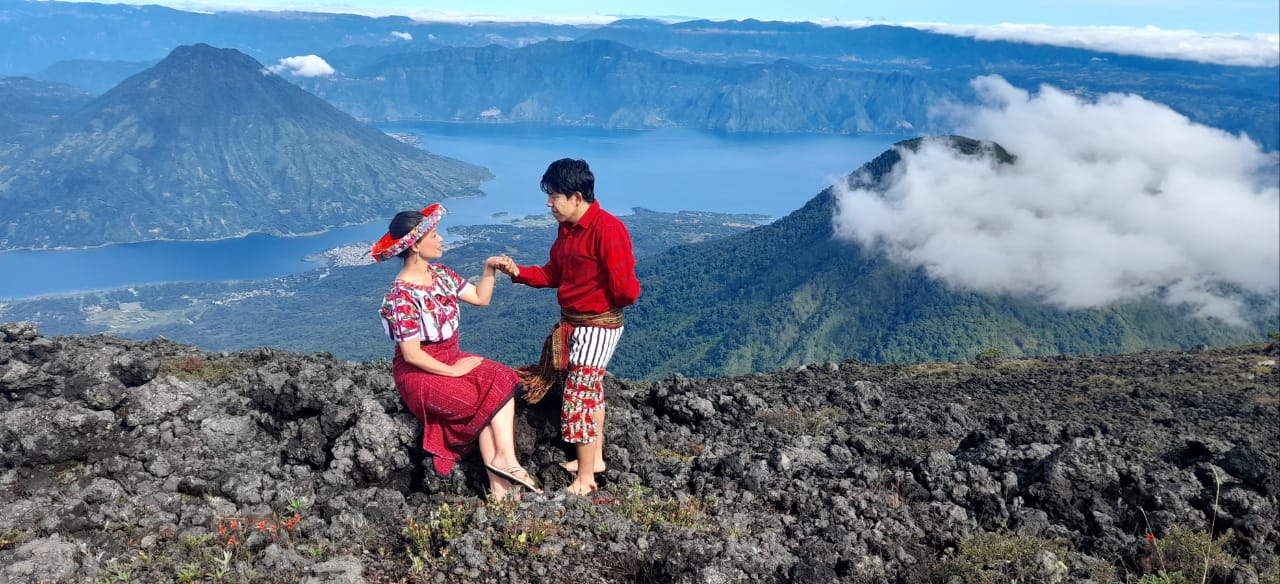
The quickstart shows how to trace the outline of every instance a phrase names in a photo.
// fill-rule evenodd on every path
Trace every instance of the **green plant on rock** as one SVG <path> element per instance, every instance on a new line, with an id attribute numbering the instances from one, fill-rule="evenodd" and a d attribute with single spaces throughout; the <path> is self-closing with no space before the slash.
<path id="1" fill-rule="evenodd" d="M 287 507 L 287 511 L 290 513 L 299 513 L 307 509 L 310 505 L 310 501 L 304 497 L 296 497 L 289 500 Z"/>
<path id="2" fill-rule="evenodd" d="M 658 449 L 655 454 L 660 458 L 677 461 L 683 464 L 702 454 L 705 449 L 704 445 L 691 441 L 687 441 L 683 444 L 675 447 Z"/>
<path id="3" fill-rule="evenodd" d="M 1158 574 L 1149 574 L 1142 577 L 1138 580 L 1138 584 L 1194 584 L 1201 581 L 1192 579 L 1180 572 L 1169 574 L 1164 573 Z"/>
<path id="4" fill-rule="evenodd" d="M 845 409 L 831 407 L 810 411 L 806 411 L 793 407 L 787 408 L 772 408 L 760 411 L 754 416 L 755 420 L 765 425 L 776 429 L 790 436 L 797 436 L 806 435 L 813 436 L 825 434 L 833 429 L 849 415 Z"/>
<path id="5" fill-rule="evenodd" d="M 664 448 L 656 451 L 655 454 L 658 458 L 668 459 L 676 461 L 676 462 L 685 463 L 691 460 L 691 456 L 668 448 Z"/>
<path id="6" fill-rule="evenodd" d="M 486 498 L 486 508 L 490 516 L 499 519 L 509 521 L 514 519 L 515 512 L 518 508 L 520 503 L 515 497 L 507 497 L 500 500 L 490 496 Z"/>
<path id="7" fill-rule="evenodd" d="M 114 560 L 110 562 L 105 580 L 106 582 L 117 583 L 126 583 L 132 581 L 132 572 L 129 565 Z"/>
<path id="8" fill-rule="evenodd" d="M 216 582 L 220 582 L 232 574 L 231 563 L 234 556 L 231 550 L 225 550 L 220 558 L 213 559 L 214 567 L 210 574 Z"/>
<path id="9" fill-rule="evenodd" d="M 502 546 L 509 552 L 516 554 L 528 554 L 537 551 L 539 547 L 555 529 L 555 525 L 546 520 L 536 518 L 516 523 L 509 523 L 502 528 L 501 535 Z"/>
<path id="10" fill-rule="evenodd" d="M 1176 526 L 1169 529 L 1160 538 L 1150 531 L 1144 536 L 1149 552 L 1142 560 L 1144 572 L 1149 572 L 1139 581 L 1145 584 L 1179 584 L 1183 582 L 1199 582 L 1207 580 L 1209 574 L 1219 569 L 1229 569 L 1239 564 L 1240 560 L 1227 551 L 1234 534 L 1229 530 L 1217 538 L 1207 530 L 1197 530 Z"/>
<path id="11" fill-rule="evenodd" d="M 144 581 L 149 580 L 148 576 L 157 571 L 165 571 L 169 569 L 172 563 L 171 559 L 159 551 L 138 550 L 133 556 L 123 559 L 117 558 L 109 560 L 98 578 L 98 582 L 119 583 L 131 582 L 136 579 Z"/>
<path id="12" fill-rule="evenodd" d="M 1216 520 L 1222 483 L 1215 469 L 1214 474 L 1216 490 L 1212 508 L 1214 512 L 1207 530 L 1198 530 L 1177 526 L 1170 527 L 1162 537 L 1158 537 L 1152 528 L 1145 510 L 1140 509 L 1148 529 L 1144 538 L 1150 552 L 1142 559 L 1143 577 L 1144 584 L 1179 584 L 1185 581 L 1207 581 L 1211 572 L 1230 568 L 1240 563 L 1239 559 L 1230 554 L 1227 550 L 1234 534 L 1230 529 L 1217 538 L 1213 534 Z"/>
<path id="13" fill-rule="evenodd" d="M 692 529 L 699 525 L 698 519 L 702 516 L 702 506 L 695 498 L 682 502 L 670 497 L 662 498 L 653 496 L 652 489 L 637 485 L 632 485 L 625 490 L 621 498 L 598 497 L 594 501 L 598 504 L 617 504 L 619 513 L 643 529 L 650 530 L 661 524 L 669 524 Z"/>
<path id="14" fill-rule="evenodd" d="M 216 537 L 213 533 L 206 533 L 195 535 L 183 535 L 182 542 L 183 547 L 189 550 L 198 550 L 214 544 Z"/>
<path id="15" fill-rule="evenodd" d="M 237 361 L 229 360 L 210 360 L 196 356 L 189 356 L 184 358 L 168 360 L 161 362 L 159 369 L 160 374 L 172 375 L 181 379 L 211 382 L 222 379 L 243 368 L 243 364 Z"/>
<path id="16" fill-rule="evenodd" d="M 975 357 L 978 359 L 992 359 L 1000 357 L 1003 353 L 1000 349 L 996 348 L 987 348 L 977 353 Z"/>
<path id="17" fill-rule="evenodd" d="M 20 530 L 7 530 L 0 533 L 0 551 L 18 546 L 31 540 L 33 535 L 29 532 Z"/>
<path id="18" fill-rule="evenodd" d="M 406 526 L 402 533 L 408 541 L 407 551 L 414 565 L 432 565 L 438 560 L 448 558 L 448 544 L 466 531 L 469 526 L 475 503 L 442 503 L 439 507 L 429 513 L 426 519 L 420 522 L 411 516 L 406 517 Z"/>
<path id="19" fill-rule="evenodd" d="M 191 562 L 184 565 L 177 570 L 176 575 L 178 584 L 188 584 L 199 581 L 203 577 L 203 573 L 198 563 Z"/>
<path id="20" fill-rule="evenodd" d="M 1068 553 L 1066 546 L 1047 539 L 1015 533 L 987 533 L 959 542 L 955 554 L 934 566 L 931 580 L 951 582 L 958 584 L 989 584 L 1038 581 L 1045 571 L 1058 571 L 1065 576 L 1066 568 L 1061 561 Z"/>

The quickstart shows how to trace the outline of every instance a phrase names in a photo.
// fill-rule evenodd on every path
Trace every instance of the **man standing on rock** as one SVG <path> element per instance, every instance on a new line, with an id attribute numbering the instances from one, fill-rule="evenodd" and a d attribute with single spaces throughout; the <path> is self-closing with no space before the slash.
<path id="1" fill-rule="evenodd" d="M 635 303 L 642 291 L 634 270 L 635 264 L 630 235 L 621 221 L 601 208 L 595 198 L 593 174 L 585 160 L 564 158 L 551 163 L 541 179 L 541 189 L 547 196 L 547 205 L 559 224 L 557 237 L 552 246 L 548 263 L 543 266 L 519 266 L 509 259 L 498 267 L 515 282 L 537 288 L 555 287 L 562 316 L 545 341 L 539 365 L 519 370 L 528 403 L 537 403 L 557 381 L 564 380 L 564 395 L 561 414 L 563 439 L 576 445 L 577 459 L 560 465 L 575 476 L 567 491 L 583 496 L 596 489 L 595 474 L 606 470 L 603 454 L 605 406 L 602 379 L 623 331 L 623 309 Z"/>

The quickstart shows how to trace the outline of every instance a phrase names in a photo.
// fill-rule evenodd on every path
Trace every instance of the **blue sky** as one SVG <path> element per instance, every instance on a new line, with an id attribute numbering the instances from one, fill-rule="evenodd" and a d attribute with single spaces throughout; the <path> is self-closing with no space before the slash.
<path id="1" fill-rule="evenodd" d="M 456 15 L 535 16 L 576 21 L 631 16 L 725 19 L 751 18 L 777 20 L 880 21 L 895 23 L 941 23 L 979 25 L 1007 23 L 1065 26 L 1118 26 L 1189 30 L 1207 33 L 1280 33 L 1280 0 L 1033 0 L 1029 1 L 989 0 L 907 0 L 873 2 L 842 0 L 719 0 L 715 1 L 639 0 L 620 1 L 550 0 L 534 3 L 512 0 L 483 0 L 432 2 L 393 0 L 300 2 L 285 0 L 130 0 L 126 3 L 155 3 L 181 8 L 256 8 L 274 10 L 284 9 L 372 14 L 426 14 L 434 12 Z"/>

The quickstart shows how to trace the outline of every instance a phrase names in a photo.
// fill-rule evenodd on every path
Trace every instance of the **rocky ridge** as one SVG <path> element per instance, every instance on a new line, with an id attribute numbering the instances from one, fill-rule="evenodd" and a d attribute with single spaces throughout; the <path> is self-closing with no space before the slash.
<path id="1" fill-rule="evenodd" d="M 848 361 L 724 379 L 673 378 L 643 383 L 609 378 L 609 470 L 594 498 L 565 496 L 555 397 L 519 411 L 518 447 L 548 491 L 507 505 L 482 500 L 482 473 L 474 457 L 440 479 L 418 447 L 417 423 L 398 402 L 387 362 L 352 362 L 269 349 L 213 354 L 167 340 L 131 341 L 108 336 L 43 337 L 29 324 L 6 324 L 0 335 L 0 582 L 197 581 L 362 582 L 784 582 L 1123 582 L 1160 569 L 1212 582 L 1273 582 L 1280 578 L 1276 451 L 1280 376 L 1275 343 L 1196 351 L 1022 359 L 982 357 L 972 362 L 877 366 Z"/>

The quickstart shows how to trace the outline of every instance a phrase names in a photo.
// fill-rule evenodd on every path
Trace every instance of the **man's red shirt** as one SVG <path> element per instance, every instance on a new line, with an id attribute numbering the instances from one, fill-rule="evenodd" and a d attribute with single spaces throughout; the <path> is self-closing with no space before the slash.
<path id="1" fill-rule="evenodd" d="M 575 312 L 598 314 L 634 304 L 640 295 L 641 288 L 635 273 L 635 262 L 629 233 L 622 222 L 593 202 L 576 224 L 560 223 L 556 240 L 551 247 L 549 261 L 545 266 L 519 266 L 519 275 L 512 281 L 539 288 L 556 287 L 560 308 Z"/>

